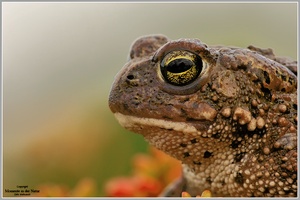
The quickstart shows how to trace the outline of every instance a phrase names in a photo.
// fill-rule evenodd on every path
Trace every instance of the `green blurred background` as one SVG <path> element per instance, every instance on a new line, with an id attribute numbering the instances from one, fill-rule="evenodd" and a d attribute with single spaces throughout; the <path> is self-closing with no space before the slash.
<path id="1" fill-rule="evenodd" d="M 17 185 L 27 185 L 33 189 L 44 183 L 63 184 L 72 188 L 83 178 L 90 177 L 97 182 L 96 196 L 104 196 L 104 183 L 112 177 L 130 174 L 131 159 L 134 154 L 147 151 L 147 145 L 141 136 L 128 132 L 121 128 L 109 110 L 107 102 L 110 88 L 115 75 L 126 62 L 131 44 L 138 36 L 158 33 L 167 35 L 170 39 L 187 38 L 198 38 L 209 45 L 218 44 L 246 47 L 250 44 L 265 48 L 271 48 L 279 55 L 297 58 L 297 3 L 291 3 L 2 3 L 3 19 L 3 149 L 3 189 L 15 189 Z M 4 192 L 4 196 L 11 195 Z"/>

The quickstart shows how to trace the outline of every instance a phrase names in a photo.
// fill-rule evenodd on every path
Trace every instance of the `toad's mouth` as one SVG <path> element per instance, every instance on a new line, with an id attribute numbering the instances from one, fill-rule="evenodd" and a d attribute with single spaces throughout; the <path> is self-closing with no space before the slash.
<path id="1" fill-rule="evenodd" d="M 131 130 L 136 128 L 145 126 L 148 127 L 152 127 L 169 130 L 172 130 L 186 134 L 201 134 L 201 132 L 196 129 L 196 127 L 188 123 L 182 122 L 175 122 L 162 119 L 149 118 L 139 117 L 129 115 L 125 115 L 118 112 L 114 113 L 114 114 L 119 123 L 125 128 Z"/>

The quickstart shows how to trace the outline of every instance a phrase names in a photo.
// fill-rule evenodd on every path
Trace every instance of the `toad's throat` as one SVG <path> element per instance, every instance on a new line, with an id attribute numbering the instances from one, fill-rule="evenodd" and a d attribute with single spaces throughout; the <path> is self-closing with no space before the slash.
<path id="1" fill-rule="evenodd" d="M 166 120 L 161 119 L 149 118 L 138 117 L 129 115 L 125 115 L 118 112 L 114 114 L 119 123 L 125 128 L 130 130 L 136 127 L 140 127 L 145 126 L 155 127 L 163 129 L 172 130 L 180 132 L 184 134 L 193 134 L 197 133 L 200 135 L 201 133 L 192 125 L 187 123 L 181 122 L 174 122 Z"/>

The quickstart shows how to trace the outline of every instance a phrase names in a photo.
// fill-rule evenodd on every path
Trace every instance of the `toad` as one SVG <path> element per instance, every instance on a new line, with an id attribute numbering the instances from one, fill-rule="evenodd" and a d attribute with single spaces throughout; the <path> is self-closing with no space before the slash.
<path id="1" fill-rule="evenodd" d="M 163 196 L 180 196 L 182 191 L 186 191 L 193 196 L 199 195 L 205 190 L 211 190 L 212 196 L 233 197 L 292 197 L 297 196 L 297 62 L 288 58 L 275 56 L 271 49 L 263 49 L 252 46 L 245 48 L 218 46 L 209 46 L 197 39 L 187 39 L 171 40 L 162 35 L 151 35 L 138 38 L 131 47 L 129 59 L 115 78 L 109 97 L 109 106 L 119 123 L 128 130 L 142 135 L 150 144 L 181 161 L 183 168 L 183 178 L 165 192 Z"/>

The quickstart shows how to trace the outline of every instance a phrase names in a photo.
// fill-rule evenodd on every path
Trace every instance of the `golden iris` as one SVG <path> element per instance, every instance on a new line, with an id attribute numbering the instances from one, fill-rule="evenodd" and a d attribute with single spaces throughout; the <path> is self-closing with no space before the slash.
<path id="1" fill-rule="evenodd" d="M 160 65 L 161 72 L 165 80 L 172 85 L 181 86 L 187 85 L 194 81 L 198 77 L 201 72 L 203 67 L 202 60 L 199 56 L 190 52 L 186 51 L 173 51 L 169 53 L 163 58 L 163 59 Z"/>

